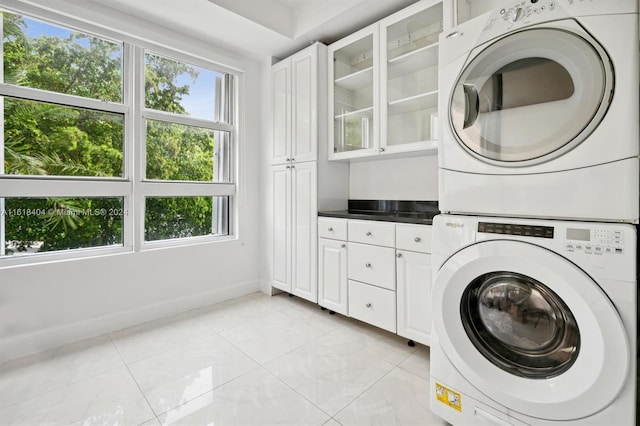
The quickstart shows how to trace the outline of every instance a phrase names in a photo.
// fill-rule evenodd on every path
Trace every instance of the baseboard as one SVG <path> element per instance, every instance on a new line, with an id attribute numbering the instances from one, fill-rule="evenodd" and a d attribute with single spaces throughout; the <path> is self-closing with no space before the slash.
<path id="1" fill-rule="evenodd" d="M 198 308 L 258 291 L 262 291 L 263 283 L 256 281 L 235 284 L 230 286 L 149 305 L 137 307 L 133 309 L 119 312 L 71 324 L 49 328 L 0 340 L 0 362 L 7 361 L 92 337 L 129 327 L 138 324 Z"/>

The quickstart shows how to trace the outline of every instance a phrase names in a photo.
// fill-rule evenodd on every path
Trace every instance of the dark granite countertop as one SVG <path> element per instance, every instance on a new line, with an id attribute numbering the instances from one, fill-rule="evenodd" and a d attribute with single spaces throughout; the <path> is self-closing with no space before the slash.
<path id="1" fill-rule="evenodd" d="M 328 211 L 317 212 L 319 217 L 331 217 L 362 220 L 368 220 L 431 225 L 435 215 L 439 214 L 437 201 L 407 201 L 385 200 L 349 200 L 348 205 L 348 210 Z"/>

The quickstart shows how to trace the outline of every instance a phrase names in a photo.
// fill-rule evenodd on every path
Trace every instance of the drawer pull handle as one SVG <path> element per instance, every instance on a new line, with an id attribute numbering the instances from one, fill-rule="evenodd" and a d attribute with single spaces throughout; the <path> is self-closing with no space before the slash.
<path id="1" fill-rule="evenodd" d="M 367 308 L 371 308 L 372 306 L 372 304 L 371 303 L 367 303 L 366 306 Z"/>
<path id="2" fill-rule="evenodd" d="M 371 268 L 372 267 L 371 263 L 366 263 L 365 266 L 367 268 Z"/>
<path id="3" fill-rule="evenodd" d="M 397 253 L 397 258 L 401 258 L 402 257 L 402 253 Z"/>
<path id="4" fill-rule="evenodd" d="M 335 230 L 331 227 L 329 227 L 328 230 L 328 232 L 332 232 Z"/>
<path id="5" fill-rule="evenodd" d="M 415 237 L 414 241 L 417 243 L 419 243 L 421 240 L 421 238 L 419 237 Z"/>
<path id="6" fill-rule="evenodd" d="M 341 248 L 346 248 L 346 244 L 341 244 Z"/>
<path id="7" fill-rule="evenodd" d="M 370 236 L 373 234 L 370 232 L 366 232 L 366 236 Z"/>

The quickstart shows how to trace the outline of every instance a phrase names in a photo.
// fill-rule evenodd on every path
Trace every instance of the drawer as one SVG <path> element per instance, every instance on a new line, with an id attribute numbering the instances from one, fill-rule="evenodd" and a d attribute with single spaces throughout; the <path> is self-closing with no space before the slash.
<path id="1" fill-rule="evenodd" d="M 348 264 L 347 268 L 349 280 L 351 279 L 392 290 L 395 290 L 395 251 L 393 248 L 368 245 L 348 242 Z"/>
<path id="2" fill-rule="evenodd" d="M 349 280 L 348 285 L 349 315 L 352 317 L 394 333 L 396 332 L 396 293 L 393 291 Z"/>
<path id="3" fill-rule="evenodd" d="M 396 248 L 399 249 L 427 253 L 431 253 L 432 227 L 427 225 L 406 225 L 396 225 Z"/>
<path id="4" fill-rule="evenodd" d="M 318 237 L 331 239 L 342 240 L 347 241 L 347 219 L 334 218 L 320 217 L 318 220 Z"/>
<path id="5" fill-rule="evenodd" d="M 395 223 L 370 221 L 350 220 L 348 225 L 349 241 L 367 244 L 371 244 L 380 246 L 393 247 L 395 246 Z"/>

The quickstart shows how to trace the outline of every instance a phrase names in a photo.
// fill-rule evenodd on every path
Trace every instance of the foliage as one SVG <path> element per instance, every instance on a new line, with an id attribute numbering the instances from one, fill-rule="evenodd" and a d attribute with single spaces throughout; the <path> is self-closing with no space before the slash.
<path id="1" fill-rule="evenodd" d="M 26 100 L 4 97 L 4 174 L 51 176 L 123 177 L 124 116 L 116 114 Z M 30 21 L 9 13 L 3 13 L 3 28 L 4 80 L 10 84 L 113 102 L 123 102 L 122 45 L 74 32 L 64 37 L 48 35 L 30 37 L 27 30 Z M 5 202 L 5 247 L 8 253 L 37 247 L 42 251 L 122 244 L 122 215 L 91 215 L 85 213 L 100 211 L 121 212 L 122 198 L 76 198 L 56 199 L 34 198 L 7 198 Z M 213 174 L 213 132 L 207 130 L 151 121 L 147 127 L 147 179 L 211 181 Z M 192 198 L 154 198 L 147 203 L 146 225 L 148 239 L 167 239 L 211 232 L 211 198 L 198 197 Z M 181 104 L 182 97 L 189 94 L 190 85 L 178 83 L 179 77 L 187 74 L 193 81 L 199 73 L 186 64 L 147 54 L 145 72 L 146 107 L 172 113 L 188 114 Z M 41 213 L 32 215 L 15 214 L 25 210 Z"/>

